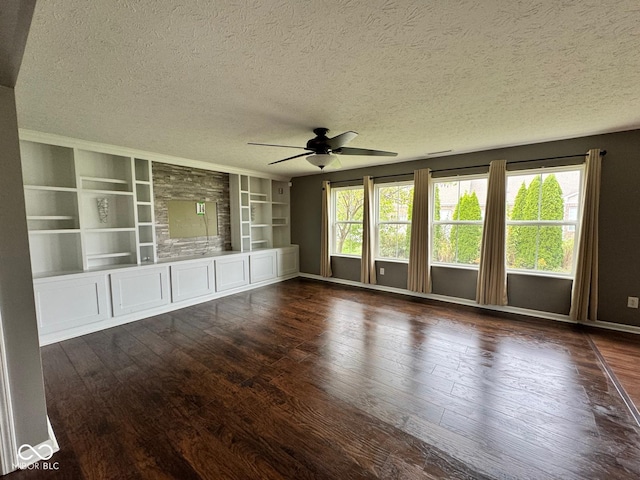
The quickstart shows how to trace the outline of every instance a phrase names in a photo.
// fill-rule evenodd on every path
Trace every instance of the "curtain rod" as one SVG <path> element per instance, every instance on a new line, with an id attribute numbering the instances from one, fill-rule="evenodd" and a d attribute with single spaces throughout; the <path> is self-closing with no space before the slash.
<path id="1" fill-rule="evenodd" d="M 522 160 L 507 162 L 507 166 L 509 165 L 521 163 L 570 158 L 583 157 L 587 155 L 583 153 L 579 154 L 561 156 L 542 158 Z M 431 170 L 431 172 L 437 172 L 456 171 L 481 168 L 491 166 L 488 164 L 481 164 L 483 165 L 478 165 L 462 167 Z M 413 172 L 408 173 L 378 176 L 373 178 L 384 178 L 405 177 L 413 174 Z M 344 183 L 348 182 L 361 181 L 361 177 L 356 179 L 330 181 L 330 183 Z M 599 156 L 605 156 L 607 152 L 606 150 L 602 150 Z"/>

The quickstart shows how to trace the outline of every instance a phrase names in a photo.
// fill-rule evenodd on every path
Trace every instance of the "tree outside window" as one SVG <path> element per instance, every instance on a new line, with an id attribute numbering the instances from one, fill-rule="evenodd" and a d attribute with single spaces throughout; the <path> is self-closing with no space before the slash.
<path id="1" fill-rule="evenodd" d="M 411 223 L 414 183 L 399 183 L 377 185 L 377 258 L 408 260 L 409 256 L 411 229 Z"/>
<path id="2" fill-rule="evenodd" d="M 437 263 L 479 265 L 484 212 L 486 203 L 487 177 L 473 177 L 463 180 L 440 180 L 433 183 L 432 262 Z"/>
<path id="3" fill-rule="evenodd" d="M 332 189 L 333 221 L 333 237 L 332 254 L 354 255 L 361 256 L 362 251 L 364 190 L 361 185 L 360 187 L 352 187 L 336 188 Z"/>
<path id="4" fill-rule="evenodd" d="M 507 265 L 508 269 L 542 271 L 570 274 L 573 270 L 573 262 L 575 246 L 575 235 L 580 201 L 581 179 L 581 167 L 570 169 L 554 169 L 544 173 L 526 173 L 510 174 L 507 183 L 507 238 L 506 243 Z"/>

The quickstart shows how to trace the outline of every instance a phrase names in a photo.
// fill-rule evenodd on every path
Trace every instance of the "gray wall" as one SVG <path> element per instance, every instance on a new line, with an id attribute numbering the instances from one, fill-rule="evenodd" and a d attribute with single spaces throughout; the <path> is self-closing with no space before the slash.
<path id="1" fill-rule="evenodd" d="M 0 319 L 3 330 L 7 372 L 10 387 L 17 446 L 27 443 L 34 446 L 48 439 L 45 398 L 34 301 L 22 178 L 14 89 L 0 86 L 0 163 L 2 170 L 0 177 L 0 217 Z"/>
<path id="2" fill-rule="evenodd" d="M 626 308 L 627 296 L 640 296 L 640 190 L 636 183 L 640 177 L 640 130 L 630 131 L 442 157 L 353 170 L 330 171 L 320 174 L 294 178 L 291 193 L 292 243 L 300 245 L 300 269 L 304 273 L 319 274 L 321 187 L 322 180 L 338 181 L 372 175 L 376 177 L 406 173 L 421 168 L 443 169 L 482 165 L 496 159 L 512 161 L 560 156 L 586 152 L 593 147 L 608 150 L 603 160 L 600 209 L 599 304 L 599 320 L 640 326 L 640 310 Z M 546 278 L 530 275 L 510 275 L 508 279 L 510 305 L 556 313 L 568 313 L 570 297 L 571 281 L 566 279 Z M 434 292 L 463 298 L 474 298 L 476 272 L 457 268 L 438 267 L 433 269 Z M 378 276 L 382 284 L 404 288 L 406 284 L 401 279 L 407 267 L 385 261 L 385 278 Z M 336 278 L 359 278 L 359 261 L 343 264 L 343 258 L 334 258 L 332 262 Z M 520 168 L 561 163 L 552 161 L 520 165 Z M 341 163 L 348 165 L 348 156 Z M 350 269 L 357 269 L 357 276 Z"/>
<path id="3" fill-rule="evenodd" d="M 229 174 L 154 162 L 152 166 L 157 250 L 158 258 L 171 258 L 195 255 L 211 252 L 231 250 L 231 241 L 229 185 Z M 217 203 L 218 236 L 176 239 L 169 237 L 168 210 L 167 204 L 168 200 L 187 200 L 213 202 Z"/>

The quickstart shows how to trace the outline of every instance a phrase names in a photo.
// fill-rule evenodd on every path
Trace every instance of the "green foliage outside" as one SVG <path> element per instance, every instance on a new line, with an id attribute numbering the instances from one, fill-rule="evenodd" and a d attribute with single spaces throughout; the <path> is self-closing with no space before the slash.
<path id="1" fill-rule="evenodd" d="M 362 188 L 346 189 L 336 191 L 336 210 L 335 253 L 342 254 L 361 255 L 362 251 L 362 245 L 363 225 L 362 227 L 363 215 L 364 193 Z M 347 221 L 361 222 L 359 223 L 339 223 Z"/>
<path id="2" fill-rule="evenodd" d="M 414 190 L 412 185 L 399 185 L 397 186 L 383 187 L 379 189 L 379 220 L 381 223 L 386 222 L 410 222 L 412 217 L 413 195 Z M 399 223 L 380 224 L 378 239 L 378 253 L 381 258 L 389 258 L 408 259 L 410 246 L 410 225 Z"/>
<path id="3" fill-rule="evenodd" d="M 452 262 L 454 257 L 450 242 L 448 240 L 444 225 L 435 225 L 433 228 L 433 239 L 432 241 L 433 257 L 439 261 L 446 262 Z M 441 214 L 440 212 L 441 208 L 440 191 L 438 185 L 436 185 L 434 191 L 434 216 L 433 220 L 437 221 L 441 220 Z"/>
<path id="4" fill-rule="evenodd" d="M 468 264 L 478 264 L 480 259 L 480 246 L 482 234 L 482 225 L 452 225 L 449 241 L 453 248 L 457 252 L 456 259 L 457 263 Z M 455 208 L 453 216 L 453 220 L 482 220 L 482 214 L 478 198 L 475 192 L 469 193 L 465 192 L 459 200 Z"/>
<path id="5" fill-rule="evenodd" d="M 508 227 L 507 256 L 508 266 L 512 268 L 545 270 L 550 271 L 560 271 L 570 269 L 573 246 L 573 240 L 563 241 L 563 226 L 528 226 L 512 225 Z M 531 182 L 527 188 L 523 182 L 516 196 L 510 215 L 510 220 L 562 220 L 564 216 L 564 205 L 562 189 L 555 176 L 550 174 L 541 184 L 541 178 L 539 174 Z"/>

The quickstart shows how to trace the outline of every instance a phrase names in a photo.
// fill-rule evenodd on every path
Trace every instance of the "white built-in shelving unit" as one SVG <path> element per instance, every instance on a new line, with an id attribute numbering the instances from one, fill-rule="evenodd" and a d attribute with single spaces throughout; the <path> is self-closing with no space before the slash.
<path id="1" fill-rule="evenodd" d="M 21 153 L 33 275 L 73 272 L 126 264 L 134 264 L 155 260 L 151 171 L 150 161 L 106 153 L 23 140 L 21 144 Z"/>
<path id="2" fill-rule="evenodd" d="M 250 176 L 231 174 L 230 179 L 231 228 L 233 249 L 237 251 L 252 251 L 290 245 L 289 206 L 289 186 L 288 182 Z"/>

